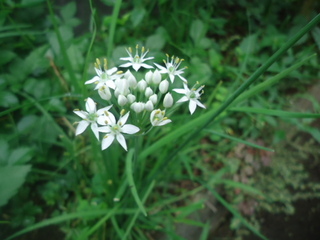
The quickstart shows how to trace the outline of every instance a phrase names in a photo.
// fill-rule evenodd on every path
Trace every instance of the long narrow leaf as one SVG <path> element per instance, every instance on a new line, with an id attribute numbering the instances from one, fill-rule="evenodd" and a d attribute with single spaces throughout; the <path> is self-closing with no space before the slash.
<path id="1" fill-rule="evenodd" d="M 310 56 L 297 63 L 281 72 L 280 73 L 257 85 L 251 88 L 245 92 L 240 95 L 232 104 L 233 105 L 234 105 L 242 101 L 258 94 L 264 91 L 269 88 L 273 85 L 275 84 L 294 70 L 298 68 L 308 61 L 312 58 L 316 56 L 316 54 L 314 54 Z"/>
<path id="2" fill-rule="evenodd" d="M 275 110 L 262 108 L 246 107 L 234 107 L 228 110 L 232 111 L 239 112 L 253 113 L 267 115 L 276 116 L 286 118 L 320 118 L 320 114 L 307 113 L 291 112 L 279 110 Z"/>
<path id="3" fill-rule="evenodd" d="M 127 155 L 126 162 L 126 171 L 129 187 L 134 198 L 139 208 L 144 215 L 147 216 L 147 214 L 142 202 L 138 194 L 135 183 L 133 178 L 132 167 L 132 161 L 134 150 L 135 149 L 130 149 L 130 150 Z"/>
<path id="4" fill-rule="evenodd" d="M 222 137 L 232 140 L 237 142 L 242 143 L 255 148 L 268 151 L 273 152 L 274 152 L 274 150 L 269 148 L 258 145 L 241 139 L 230 136 L 226 134 L 221 133 L 211 130 L 208 129 L 204 130 L 214 134 L 219 136 Z"/>

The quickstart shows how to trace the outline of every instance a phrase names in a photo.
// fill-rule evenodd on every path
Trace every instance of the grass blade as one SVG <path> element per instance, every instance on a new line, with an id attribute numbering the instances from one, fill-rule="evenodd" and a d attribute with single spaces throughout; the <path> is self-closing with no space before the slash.
<path id="1" fill-rule="evenodd" d="M 204 131 L 206 131 L 219 136 L 222 137 L 232 140 L 237 142 L 242 143 L 255 148 L 268 151 L 273 152 L 274 152 L 274 150 L 269 148 L 258 145 L 241 139 L 230 136 L 226 134 L 221 133 L 211 130 L 207 129 Z"/>
<path id="2" fill-rule="evenodd" d="M 142 202 L 138 194 L 135 183 L 133 178 L 132 167 L 132 161 L 133 157 L 134 149 L 130 149 L 127 155 L 126 162 L 126 172 L 128 180 L 129 187 L 134 198 L 139 208 L 144 215 L 147 216 L 147 214 Z"/>
<path id="3" fill-rule="evenodd" d="M 276 116 L 286 118 L 320 118 L 320 114 L 307 113 L 291 112 L 279 110 L 275 110 L 262 108 L 246 107 L 234 107 L 228 110 L 233 111 L 240 112 L 253 113 L 267 115 Z"/>

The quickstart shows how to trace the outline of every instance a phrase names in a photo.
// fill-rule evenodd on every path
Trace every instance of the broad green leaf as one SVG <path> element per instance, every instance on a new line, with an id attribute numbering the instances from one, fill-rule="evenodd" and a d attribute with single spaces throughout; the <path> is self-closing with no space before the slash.
<path id="1" fill-rule="evenodd" d="M 21 147 L 13 150 L 12 151 L 8 159 L 8 165 L 10 165 L 23 164 L 27 162 L 32 158 L 33 154 L 33 149 L 32 149 L 28 147 Z"/>
<path id="2" fill-rule="evenodd" d="M 24 182 L 26 177 L 28 173 L 31 169 L 31 165 L 22 165 L 18 166 L 10 166 L 0 167 L 0 206 L 2 206 L 6 204 L 11 197 L 15 195 L 18 190 Z"/>
<path id="3" fill-rule="evenodd" d="M 146 12 L 145 8 L 140 7 L 136 7 L 131 13 L 131 18 L 130 18 L 132 22 L 133 26 L 133 27 L 137 27 L 142 21 L 146 13 Z"/>
<path id="4" fill-rule="evenodd" d="M 202 21 L 198 19 L 196 20 L 194 20 L 191 25 L 189 34 L 193 41 L 195 45 L 197 45 L 199 44 L 201 39 L 204 37 L 205 33 L 206 32 L 205 27 Z"/>
<path id="5" fill-rule="evenodd" d="M 3 107 L 7 108 L 12 106 L 18 104 L 19 100 L 18 99 L 14 94 L 9 91 L 0 91 L 0 106 Z"/>
<path id="6" fill-rule="evenodd" d="M 73 0 L 72 2 L 70 2 L 62 8 L 60 12 L 62 17 L 63 18 L 65 23 L 69 23 L 67 22 L 72 19 L 76 12 L 76 4 Z"/>
<path id="7" fill-rule="evenodd" d="M 0 61 L 0 65 L 3 65 L 11 61 L 16 55 L 14 52 L 7 50 L 0 50 L 0 57 L 1 55 Z"/>

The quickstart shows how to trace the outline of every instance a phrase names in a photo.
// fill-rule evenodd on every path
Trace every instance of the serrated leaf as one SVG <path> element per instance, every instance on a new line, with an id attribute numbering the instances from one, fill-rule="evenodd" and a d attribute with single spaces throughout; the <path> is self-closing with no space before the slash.
<path id="1" fill-rule="evenodd" d="M 28 173 L 31 169 L 31 165 L 23 165 L 19 166 L 12 166 L 0 167 L 0 206 L 7 204 L 8 200 L 15 195 L 19 188 L 23 184 Z"/>

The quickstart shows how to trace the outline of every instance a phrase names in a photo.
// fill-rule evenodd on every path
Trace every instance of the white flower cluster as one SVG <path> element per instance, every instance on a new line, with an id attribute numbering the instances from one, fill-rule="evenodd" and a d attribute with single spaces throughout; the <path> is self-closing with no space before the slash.
<path id="1" fill-rule="evenodd" d="M 99 59 L 96 60 L 95 69 L 97 75 L 90 80 L 86 81 L 85 84 L 95 84 L 95 90 L 97 90 L 101 98 L 107 102 L 109 106 L 97 110 L 95 102 L 89 97 L 86 101 L 86 111 L 78 110 L 74 110 L 75 114 L 82 118 L 76 129 L 76 135 L 82 134 L 89 125 L 98 140 L 100 132 L 105 134 L 102 140 L 102 150 L 108 148 L 112 143 L 116 139 L 125 150 L 127 150 L 127 146 L 125 138 L 123 134 L 143 134 L 149 131 L 156 126 L 162 126 L 171 122 L 166 116 L 166 111 L 174 106 L 174 100 L 170 91 L 184 95 L 175 103 L 189 102 L 189 110 L 192 115 L 197 107 L 206 108 L 199 100 L 200 96 L 203 92 L 203 85 L 196 89 L 197 84 L 190 89 L 186 79 L 181 76 L 184 72 L 185 67 L 178 69 L 183 60 L 173 56 L 170 58 L 167 54 L 167 60 L 164 60 L 165 67 L 155 63 L 153 64 L 157 67 L 154 71 L 150 70 L 145 74 L 143 79 L 138 79 L 129 69 L 126 72 L 120 71 L 115 67 L 108 69 L 106 58 L 102 65 Z M 125 68 L 132 67 L 137 73 L 141 68 L 154 69 L 152 65 L 146 64 L 145 61 L 153 59 L 153 57 L 144 58 L 148 53 L 143 46 L 139 52 L 139 47 L 137 44 L 134 56 L 131 48 L 126 49 L 129 57 L 120 58 L 120 60 L 128 61 L 118 67 Z M 177 75 L 182 82 L 184 88 L 178 89 L 174 89 L 170 88 Z M 109 111 L 111 109 L 120 116 L 118 121 L 114 114 Z M 130 124 L 126 124 L 130 115 Z"/>

